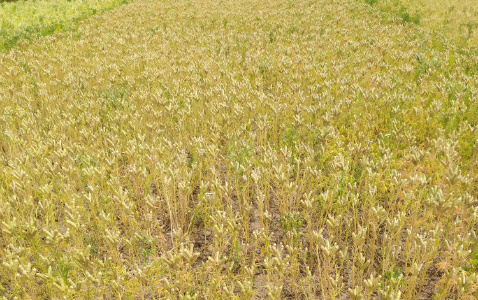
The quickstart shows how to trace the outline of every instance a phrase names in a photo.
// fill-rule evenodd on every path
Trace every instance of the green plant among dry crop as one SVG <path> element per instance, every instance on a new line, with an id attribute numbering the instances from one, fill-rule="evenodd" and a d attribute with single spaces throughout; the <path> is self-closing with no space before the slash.
<path id="1" fill-rule="evenodd" d="M 100 1 L 94 0 L 64 0 L 42 1 L 33 1 L 21 0 L 19 1 L 0 1 L 0 51 L 7 52 L 18 43 L 27 41 L 33 37 L 50 35 L 56 32 L 75 28 L 81 20 L 85 19 L 91 16 L 114 8 L 120 5 L 128 3 L 128 0 L 104 0 Z"/>
<path id="2" fill-rule="evenodd" d="M 431 32 L 439 37 L 443 35 L 457 43 L 465 47 L 476 46 L 478 42 L 478 36 L 477 32 L 478 24 L 478 7 L 475 1 L 471 0 L 453 1 L 436 0 L 432 1 L 428 0 L 365 0 L 365 2 L 385 12 L 389 15 L 397 17 L 405 23 L 412 23 L 419 24 Z"/>
<path id="3" fill-rule="evenodd" d="M 139 0 L 81 23 L 76 29 L 38 39 L 0 55 L 0 299 L 13 299 L 367 299 L 470 299 L 478 296 L 477 250 L 478 194 L 478 79 L 472 62 L 478 62 L 476 47 L 418 25 L 380 19 L 380 12 L 365 2 L 352 0 L 281 1 L 165 1 Z"/>

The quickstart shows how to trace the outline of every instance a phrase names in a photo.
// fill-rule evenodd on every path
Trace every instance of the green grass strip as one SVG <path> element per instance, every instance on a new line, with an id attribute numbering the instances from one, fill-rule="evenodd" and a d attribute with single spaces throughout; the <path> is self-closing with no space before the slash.
<path id="1" fill-rule="evenodd" d="M 5 52 L 9 51 L 21 40 L 28 40 L 34 37 L 51 35 L 55 32 L 72 29 L 76 28 L 79 22 L 93 15 L 105 12 L 124 4 L 131 2 L 131 0 L 67 0 L 45 1 L 30 1 L 22 0 L 14 2 L 0 2 L 0 51 Z"/>

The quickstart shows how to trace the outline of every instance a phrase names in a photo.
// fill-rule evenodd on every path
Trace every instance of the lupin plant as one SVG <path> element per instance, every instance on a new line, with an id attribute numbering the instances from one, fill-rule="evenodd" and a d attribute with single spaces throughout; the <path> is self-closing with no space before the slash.
<path id="1" fill-rule="evenodd" d="M 478 171 L 478 57 L 473 7 L 467 0 L 453 8 L 416 0 L 302 0 L 174 1 L 136 0 L 46 36 L 30 38 L 0 55 L 0 299 L 457 299 L 478 298 Z M 37 21 L 32 9 L 53 1 L 0 3 L 0 11 L 8 11 L 8 7 L 26 5 L 17 12 L 31 11 L 31 22 Z M 462 16 L 471 17 L 461 26 L 451 29 Z M 69 9 L 81 3 L 73 0 Z"/>

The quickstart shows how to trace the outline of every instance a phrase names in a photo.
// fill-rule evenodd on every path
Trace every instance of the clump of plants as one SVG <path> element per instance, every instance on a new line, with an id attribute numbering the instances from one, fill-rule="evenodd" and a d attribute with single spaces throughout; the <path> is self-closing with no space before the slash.
<path id="1" fill-rule="evenodd" d="M 15 46 L 21 40 L 27 41 L 34 37 L 51 35 L 55 32 L 63 31 L 67 29 L 73 29 L 78 26 L 79 22 L 91 16 L 114 8 L 129 2 L 128 0 L 110 0 L 106 1 L 90 0 L 56 0 L 54 1 L 8 1 L 0 2 L 0 51 L 7 52 Z"/>
<path id="2" fill-rule="evenodd" d="M 0 100 L 0 134 L 0 299 L 254 299 L 469 299 L 478 297 L 477 250 L 478 196 L 478 99 L 474 48 L 437 31 L 424 38 L 425 13 L 417 26 L 409 26 L 394 15 L 392 22 L 377 17 L 377 10 L 385 0 L 372 5 L 357 0 L 277 1 L 172 1 L 138 0 L 84 21 L 74 31 L 42 37 L 0 55 Z"/>

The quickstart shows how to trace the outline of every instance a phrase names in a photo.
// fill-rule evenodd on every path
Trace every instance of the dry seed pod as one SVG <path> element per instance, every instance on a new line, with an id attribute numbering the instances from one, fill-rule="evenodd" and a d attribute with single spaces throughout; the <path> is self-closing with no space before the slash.
<path id="1" fill-rule="evenodd" d="M 411 269 L 410 273 L 414 276 L 418 276 L 418 275 L 421 270 L 423 266 L 423 263 L 418 264 L 417 262 L 414 262 L 411 268 Z"/>
<path id="2" fill-rule="evenodd" d="M 358 263 L 360 267 L 364 269 L 368 267 L 370 264 L 370 260 L 367 260 L 362 253 L 360 253 L 358 259 Z"/>
<path id="3" fill-rule="evenodd" d="M 337 244 L 335 243 L 332 245 L 328 239 L 325 239 L 323 245 L 319 247 L 322 249 L 322 250 L 327 259 L 332 259 L 339 248 Z"/>
<path id="4" fill-rule="evenodd" d="M 342 251 L 343 250 L 339 250 L 339 256 L 342 261 L 343 261 L 348 257 L 348 253 L 349 249 L 347 248 L 346 248 Z"/>
<path id="5" fill-rule="evenodd" d="M 357 233 L 352 233 L 352 234 L 354 245 L 357 248 L 361 247 L 365 241 L 366 234 L 367 230 L 367 227 L 363 227 L 359 225 L 359 227 Z"/>
<path id="6" fill-rule="evenodd" d="M 226 258 L 226 257 L 221 258 L 219 253 L 220 252 L 216 251 L 214 257 L 209 256 L 208 259 L 208 261 L 212 263 L 215 267 L 215 268 L 220 269 L 222 268 L 222 266 L 227 259 Z"/>
<path id="7" fill-rule="evenodd" d="M 161 258 L 170 268 L 174 270 L 180 267 L 180 266 L 182 262 L 182 256 L 178 254 L 179 255 L 174 255 L 170 252 L 169 251 L 166 255 L 166 256 L 167 257 L 163 256 Z"/>
<path id="8" fill-rule="evenodd" d="M 53 267 L 49 266 L 46 274 L 38 273 L 40 272 L 36 273 L 36 276 L 44 280 L 45 281 L 49 281 L 53 280 L 53 277 L 52 268 Z"/>
<path id="9" fill-rule="evenodd" d="M 327 281 L 333 286 L 331 287 L 337 288 L 341 285 L 343 281 L 343 277 L 336 273 L 335 276 L 335 278 L 331 275 L 327 277 Z"/>
<path id="10" fill-rule="evenodd" d="M 381 275 L 377 276 L 379 277 L 374 277 L 373 273 L 372 275 L 371 273 L 369 279 L 365 279 L 364 282 L 365 287 L 367 288 L 369 292 L 372 292 L 376 290 L 380 285 Z"/>
<path id="11" fill-rule="evenodd" d="M 241 293 L 242 293 L 244 297 L 252 297 L 253 293 L 253 285 L 252 281 L 247 280 L 242 283 L 242 282 L 238 280 L 237 283 L 238 285 L 241 289 Z"/>
<path id="12" fill-rule="evenodd" d="M 76 250 L 74 255 L 75 259 L 79 265 L 82 269 L 86 270 L 90 262 L 90 259 L 91 245 L 89 245 L 82 251 L 80 251 Z"/>
<path id="13" fill-rule="evenodd" d="M 193 250 L 194 246 L 193 244 L 189 244 L 188 248 L 183 245 L 185 244 L 181 244 L 180 254 L 189 265 L 192 265 L 199 256 L 201 254 L 198 252 L 194 252 Z"/>
<path id="14" fill-rule="evenodd" d="M 268 292 L 268 294 L 267 294 L 269 299 L 280 299 L 280 294 L 281 296 L 283 286 L 282 285 L 278 286 L 273 286 L 270 284 L 269 283 L 266 287 Z"/>
<path id="15" fill-rule="evenodd" d="M 363 297 L 361 290 L 361 287 L 357 286 L 353 289 L 349 288 L 348 290 L 349 296 L 350 294 L 351 299 L 356 300 L 361 300 Z"/>
<path id="16" fill-rule="evenodd" d="M 15 229 L 17 225 L 16 222 L 16 218 L 14 217 L 9 224 L 4 221 L 2 221 L 2 230 L 3 234 L 8 235 L 6 236 L 10 236 L 13 234 L 14 230 Z"/>
<path id="17" fill-rule="evenodd" d="M 341 220 L 340 216 L 336 218 L 335 218 L 331 215 L 330 214 L 326 222 L 329 227 L 330 227 L 332 231 L 335 231 L 340 225 Z"/>
<path id="18" fill-rule="evenodd" d="M 37 273 L 37 272 L 36 268 L 32 268 L 31 262 L 30 264 L 29 262 L 26 266 L 20 265 L 18 267 L 19 272 L 14 276 L 20 278 L 20 280 L 32 280 Z"/>
<path id="19" fill-rule="evenodd" d="M 25 224 L 22 229 L 22 232 L 28 240 L 32 240 L 37 233 L 38 232 L 38 228 L 35 225 L 35 221 L 34 223 L 33 219 L 29 221 L 31 222 Z"/>

